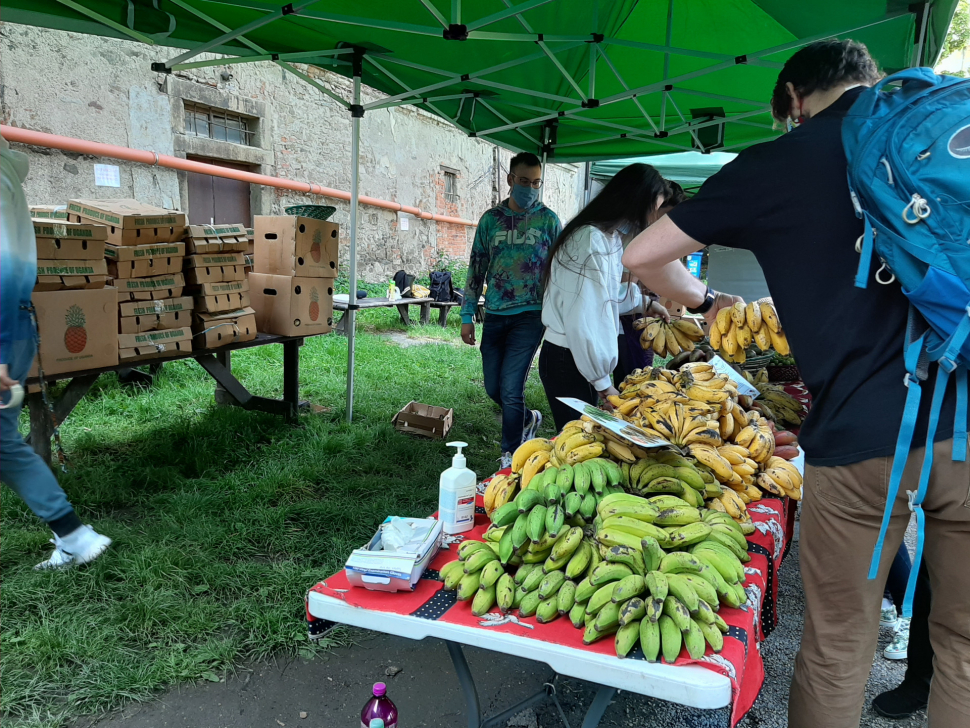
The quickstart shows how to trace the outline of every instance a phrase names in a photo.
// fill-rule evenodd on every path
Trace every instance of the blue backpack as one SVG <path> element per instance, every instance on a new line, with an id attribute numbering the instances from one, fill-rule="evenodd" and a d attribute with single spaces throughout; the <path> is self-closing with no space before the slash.
<path id="1" fill-rule="evenodd" d="M 934 438 L 949 377 L 955 376 L 957 397 L 952 456 L 955 461 L 967 460 L 967 371 L 970 364 L 970 80 L 936 75 L 930 68 L 911 68 L 887 77 L 860 95 L 843 122 L 843 141 L 848 161 L 849 188 L 856 213 L 864 222 L 864 234 L 855 245 L 861 256 L 855 286 L 867 287 L 874 253 L 881 264 L 874 277 L 879 284 L 898 282 L 911 303 L 904 353 L 907 374 L 904 382 L 908 390 L 891 473 L 886 508 L 869 571 L 869 579 L 876 578 L 890 517 L 910 450 L 920 402 L 921 382 L 927 379 L 930 361 L 939 363 L 927 429 L 927 445 L 916 492 L 908 491 L 910 510 L 916 513 L 918 536 L 914 565 L 906 591 L 902 615 L 910 618 L 916 577 L 923 550 L 925 518 L 921 507 L 932 468 Z M 889 85 L 902 82 L 898 89 Z"/>

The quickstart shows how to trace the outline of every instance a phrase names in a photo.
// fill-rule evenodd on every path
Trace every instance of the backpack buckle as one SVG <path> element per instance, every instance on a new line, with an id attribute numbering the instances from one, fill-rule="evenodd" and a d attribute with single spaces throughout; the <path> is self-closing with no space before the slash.
<path id="1" fill-rule="evenodd" d="M 917 491 L 907 490 L 908 507 L 911 512 L 915 512 L 915 510 L 918 506 L 915 504 L 915 500 L 917 493 Z"/>
<path id="2" fill-rule="evenodd" d="M 918 387 L 920 386 L 920 382 L 918 377 L 914 373 L 907 372 L 904 376 L 903 381 L 904 385 L 908 388 L 912 382 L 914 384 Z"/>
<path id="3" fill-rule="evenodd" d="M 947 372 L 947 374 L 952 374 L 956 369 L 958 365 L 952 360 L 946 357 L 941 357 L 938 361 L 939 366 Z"/>

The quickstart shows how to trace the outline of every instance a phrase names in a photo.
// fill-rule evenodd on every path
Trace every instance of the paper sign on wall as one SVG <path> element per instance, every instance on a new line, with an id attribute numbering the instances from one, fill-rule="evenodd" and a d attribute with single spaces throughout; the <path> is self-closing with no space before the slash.
<path id="1" fill-rule="evenodd" d="M 400 226 L 400 230 L 405 231 L 409 230 L 409 218 L 402 215 L 399 219 Z"/>
<path id="2" fill-rule="evenodd" d="M 735 370 L 724 360 L 716 354 L 710 362 L 717 373 L 728 376 L 737 386 L 739 395 L 757 398 L 761 393 L 753 386 L 740 374 Z"/>
<path id="3" fill-rule="evenodd" d="M 95 178 L 95 186 L 115 187 L 120 189 L 120 171 L 117 165 L 94 164 Z"/>
<path id="4" fill-rule="evenodd" d="M 643 448 L 650 448 L 670 446 L 669 442 L 661 438 L 650 435 L 641 429 L 629 423 L 619 419 L 600 409 L 581 400 L 567 397 L 558 397 L 560 401 L 594 420 L 599 424 L 619 436 Z"/>

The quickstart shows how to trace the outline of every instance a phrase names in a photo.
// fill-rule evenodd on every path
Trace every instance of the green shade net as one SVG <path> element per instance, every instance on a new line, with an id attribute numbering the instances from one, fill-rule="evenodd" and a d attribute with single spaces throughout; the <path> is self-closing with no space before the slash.
<path id="1" fill-rule="evenodd" d="M 193 50 L 210 43 L 209 51 L 234 55 L 311 53 L 293 62 L 312 63 L 348 76 L 353 73 L 352 54 L 318 58 L 311 55 L 353 45 L 367 49 L 362 62 L 362 82 L 404 103 L 414 103 L 466 131 L 513 150 L 545 151 L 551 160 L 566 162 L 661 154 L 695 149 L 735 151 L 777 135 L 766 107 L 781 64 L 798 48 L 819 37 L 849 37 L 865 43 L 886 72 L 935 61 L 957 0 L 939 0 L 914 7 L 930 9 L 926 15 L 897 0 L 457 0 L 324 0 L 286 5 L 257 0 L 5 0 L 2 20 L 120 38 L 137 37 L 157 44 L 157 62 L 171 62 L 179 53 L 163 46 Z M 245 36 L 218 40 L 225 32 L 248 27 Z M 913 50 L 918 38 L 924 38 L 919 60 Z M 184 59 L 191 64 L 209 56 Z"/>

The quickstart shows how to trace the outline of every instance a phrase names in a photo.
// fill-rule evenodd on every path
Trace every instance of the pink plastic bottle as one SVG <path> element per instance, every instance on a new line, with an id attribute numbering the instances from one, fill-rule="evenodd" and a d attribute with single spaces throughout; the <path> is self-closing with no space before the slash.
<path id="1" fill-rule="evenodd" d="M 369 728 L 371 719 L 378 718 L 383 720 L 385 728 L 397 728 L 398 714 L 396 706 L 386 695 L 386 685 L 381 682 L 374 684 L 373 691 L 374 697 L 365 704 L 361 714 L 361 728 Z"/>

